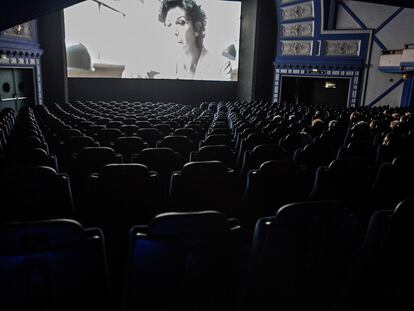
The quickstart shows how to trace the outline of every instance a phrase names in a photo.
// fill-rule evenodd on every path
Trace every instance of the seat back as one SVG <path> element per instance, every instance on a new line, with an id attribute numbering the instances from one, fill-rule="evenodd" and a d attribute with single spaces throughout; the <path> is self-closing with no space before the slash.
<path id="1" fill-rule="evenodd" d="M 91 187 L 90 218 L 102 218 L 101 224 L 125 228 L 124 233 L 128 231 L 133 224 L 147 224 L 156 214 L 160 212 L 159 197 L 160 191 L 158 177 L 157 173 L 149 170 L 145 165 L 134 163 L 126 164 L 110 164 L 105 166 L 96 174 L 89 176 L 89 183 Z"/>
<path id="2" fill-rule="evenodd" d="M 148 144 L 142 139 L 139 137 L 130 136 L 132 137 L 119 137 L 114 143 L 114 150 L 118 153 L 122 154 L 124 162 L 128 163 L 132 161 L 132 155 L 140 153 L 143 149 L 147 148 Z"/>
<path id="3" fill-rule="evenodd" d="M 55 156 L 49 155 L 47 153 L 44 149 L 38 148 L 27 148 L 29 149 L 24 149 L 14 152 L 8 156 L 5 160 L 5 167 L 28 166 L 46 166 L 50 167 L 56 171 L 58 171 L 57 161 Z"/>
<path id="4" fill-rule="evenodd" d="M 257 224 L 253 244 L 252 258 L 247 286 L 242 310 L 250 310 L 253 306 L 265 310 L 280 308 L 288 310 L 327 310 L 332 307 L 342 293 L 351 257 L 360 244 L 360 228 L 354 216 L 341 203 L 334 201 L 314 201 L 289 204 L 281 208 L 275 216 L 260 219 Z"/>
<path id="5" fill-rule="evenodd" d="M 286 160 L 288 157 L 288 155 L 284 149 L 278 145 L 274 144 L 262 144 L 257 146 L 253 149 L 245 152 L 242 164 L 241 170 L 242 176 L 246 176 L 249 171 L 253 169 L 258 169 L 264 162 L 274 160 Z"/>
<path id="6" fill-rule="evenodd" d="M 146 231 L 141 231 L 141 227 L 136 227 L 131 230 L 129 260 L 127 274 L 127 283 L 125 305 L 125 310 L 134 310 L 141 308 L 155 310 L 185 310 L 189 309 L 208 310 L 228 308 L 231 295 L 229 287 L 229 276 L 232 270 L 232 256 L 234 248 L 231 228 L 227 220 L 223 215 L 216 212 L 207 211 L 195 213 L 172 213 L 160 215 L 153 219 Z"/>
<path id="7" fill-rule="evenodd" d="M 0 180 L 0 192 L 3 202 L 0 217 L 1 221 L 10 221 L 39 220 L 63 217 L 74 218 L 74 213 L 71 189 L 68 175 L 62 174 L 57 174 L 56 171 L 49 167 L 39 166 L 30 166 L 28 167 L 22 167 L 8 168 L 2 172 Z"/>
<path id="8" fill-rule="evenodd" d="M 114 144 L 115 140 L 121 136 L 122 134 L 119 128 L 106 128 L 101 130 L 100 130 L 98 134 L 97 139 L 100 143 L 103 146 L 112 147 Z"/>
<path id="9" fill-rule="evenodd" d="M 158 129 L 154 128 L 140 128 L 137 133 L 137 136 L 141 138 L 146 142 L 147 142 L 148 146 L 152 148 L 156 146 L 157 141 L 160 139 L 161 135 L 160 131 Z"/>
<path id="10" fill-rule="evenodd" d="M 67 220 L 54 220 L 50 221 L 7 224 L 0 226 L 0 289 L 2 293 L 2 298 L 0 302 L 1 309 L 20 310 L 73 310 L 81 306 L 85 308 L 98 308 L 104 310 L 112 304 L 110 296 L 102 231 L 95 229 L 83 229 L 79 223 Z"/>
<path id="11" fill-rule="evenodd" d="M 235 191 L 235 178 L 234 171 L 226 166 L 225 164 L 219 161 L 206 161 L 202 162 L 190 162 L 184 165 L 181 171 L 174 172 L 171 178 L 170 196 L 169 198 L 170 208 L 174 211 L 189 211 L 216 210 L 224 213 L 230 215 L 234 210 L 236 198 Z"/>
<path id="12" fill-rule="evenodd" d="M 188 161 L 190 152 L 194 149 L 192 140 L 185 136 L 171 135 L 173 136 L 167 136 L 158 142 L 157 147 L 165 147 L 170 148 L 180 154 L 184 163 Z"/>
<path id="13" fill-rule="evenodd" d="M 190 162 L 218 160 L 224 163 L 230 168 L 235 169 L 235 154 L 233 150 L 229 146 L 223 145 L 210 145 L 208 146 L 201 147 L 199 151 L 195 151 L 191 152 L 190 157 Z"/>

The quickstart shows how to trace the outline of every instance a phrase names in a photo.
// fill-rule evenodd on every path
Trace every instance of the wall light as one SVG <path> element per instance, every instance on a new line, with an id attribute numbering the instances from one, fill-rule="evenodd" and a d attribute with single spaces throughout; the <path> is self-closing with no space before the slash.
<path id="1" fill-rule="evenodd" d="M 325 83 L 324 87 L 327 89 L 336 89 L 336 83 L 334 82 L 329 81 L 325 81 Z"/>

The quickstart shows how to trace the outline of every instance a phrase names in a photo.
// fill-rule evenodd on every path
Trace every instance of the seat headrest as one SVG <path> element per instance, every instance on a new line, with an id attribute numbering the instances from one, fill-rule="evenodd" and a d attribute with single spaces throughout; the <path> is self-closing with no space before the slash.
<path id="1" fill-rule="evenodd" d="M 68 143 L 74 143 L 72 144 L 79 143 L 83 143 L 87 144 L 88 143 L 93 144 L 94 142 L 93 138 L 92 138 L 88 136 L 73 136 L 69 137 Z"/>
<path id="2" fill-rule="evenodd" d="M 259 159 L 269 157 L 276 157 L 282 159 L 287 157 L 286 151 L 280 146 L 275 144 L 261 144 L 255 147 L 254 146 L 253 152 L 255 156 Z"/>
<path id="3" fill-rule="evenodd" d="M 412 155 L 408 154 L 402 154 L 404 155 L 400 155 L 395 158 L 392 163 L 394 167 L 412 169 L 414 168 L 414 161 Z"/>
<path id="4" fill-rule="evenodd" d="M 232 171 L 232 170 L 227 167 L 223 162 L 219 161 L 197 161 L 195 162 L 189 162 L 185 164 L 182 170 L 183 174 L 188 175 L 199 176 L 206 175 L 213 176 L 226 174 Z"/>
<path id="5" fill-rule="evenodd" d="M 55 248 L 68 246 L 80 242 L 84 239 L 84 228 L 77 222 L 72 220 L 61 219 L 55 220 L 30 222 L 8 223 L 0 226 L 0 252 L 16 252 L 39 251 L 46 251 Z"/>
<path id="6" fill-rule="evenodd" d="M 85 147 L 80 150 L 79 155 L 80 158 L 84 157 L 93 158 L 96 156 L 102 156 L 104 155 L 109 156 L 113 156 L 115 153 L 113 149 L 109 147 Z"/>
<path id="7" fill-rule="evenodd" d="M 261 172 L 270 172 L 284 170 L 290 170 L 295 169 L 299 170 L 301 167 L 299 162 L 295 160 L 270 160 L 272 161 L 267 161 L 262 164 L 261 164 L 260 168 L 259 168 Z"/>
<path id="8" fill-rule="evenodd" d="M 138 128 L 140 129 L 136 132 L 139 134 L 145 133 L 158 134 L 156 135 L 160 134 L 160 131 L 156 128 Z"/>
<path id="9" fill-rule="evenodd" d="M 348 210 L 342 202 L 331 200 L 327 200 L 325 201 L 321 201 L 299 202 L 295 203 L 287 204 L 283 206 L 277 211 L 276 215 L 276 219 L 280 221 L 291 221 L 307 223 L 312 222 L 321 222 L 340 223 L 346 218 L 351 215 L 350 211 Z"/>
<path id="10" fill-rule="evenodd" d="M 138 144 L 144 144 L 145 141 L 141 138 L 136 136 L 128 136 L 126 137 L 120 137 L 115 140 L 115 145 L 129 144 L 133 143 Z"/>
<path id="11" fill-rule="evenodd" d="M 200 153 L 220 152 L 231 152 L 232 150 L 229 146 L 225 145 L 208 145 L 201 147 L 199 150 Z"/>
<path id="12" fill-rule="evenodd" d="M 228 231 L 228 225 L 227 220 L 224 215 L 216 211 L 204 211 L 200 212 L 170 213 L 160 214 L 151 221 L 148 232 L 151 235 L 180 238 L 185 239 L 198 240 L 201 238 L 206 238 L 221 235 Z"/>
<path id="13" fill-rule="evenodd" d="M 111 180 L 115 181 L 125 177 L 129 177 L 135 179 L 139 179 L 143 177 L 147 177 L 150 175 L 150 171 L 146 165 L 135 163 L 124 163 L 122 164 L 110 164 L 106 165 L 101 169 L 100 174 L 101 178 L 105 180 Z"/>
<path id="14" fill-rule="evenodd" d="M 166 142 L 180 142 L 187 141 L 191 142 L 191 141 L 187 136 L 181 135 L 172 135 L 164 137 L 163 141 Z"/>
<path id="15" fill-rule="evenodd" d="M 49 155 L 47 153 L 44 149 L 38 148 L 28 148 L 26 149 L 21 149 L 19 154 L 23 157 L 30 158 L 44 159 L 45 158 Z"/>
<path id="16" fill-rule="evenodd" d="M 53 168 L 44 166 L 28 166 L 26 167 L 18 167 L 8 168 L 3 171 L 1 180 L 4 181 L 7 179 L 22 180 L 22 181 L 26 180 L 32 182 L 33 177 L 38 180 L 42 180 L 55 179 L 58 175 L 56 171 Z"/>
<path id="17" fill-rule="evenodd" d="M 156 148 L 146 148 L 142 150 L 139 156 L 140 158 L 149 159 L 150 159 L 156 156 L 171 156 L 175 157 L 175 152 L 171 148 L 163 147 L 158 147 Z"/>

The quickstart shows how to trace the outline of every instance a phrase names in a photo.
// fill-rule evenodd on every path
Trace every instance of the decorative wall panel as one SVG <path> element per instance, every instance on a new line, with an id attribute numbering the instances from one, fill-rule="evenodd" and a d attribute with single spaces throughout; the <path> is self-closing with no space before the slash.
<path id="1" fill-rule="evenodd" d="M 301 23 L 296 23 L 282 24 L 281 27 L 281 33 L 282 37 L 309 37 L 313 36 L 314 23 L 312 22 L 305 22 Z"/>
<path id="2" fill-rule="evenodd" d="M 12 28 L 7 29 L 3 31 L 2 35 L 5 37 L 10 37 L 16 39 L 27 39 L 34 40 L 35 38 L 35 24 L 33 21 L 29 22 L 17 25 Z"/>
<path id="3" fill-rule="evenodd" d="M 283 41 L 282 39 L 281 44 L 281 55 L 287 56 L 286 55 L 304 56 L 308 56 L 312 55 L 312 41 Z"/>
<path id="4" fill-rule="evenodd" d="M 350 41 L 350 40 L 346 41 L 338 40 L 325 40 L 321 42 L 323 47 L 322 55 L 331 56 L 359 56 L 360 54 L 360 47 L 361 41 L 357 40 Z"/>
<path id="5" fill-rule="evenodd" d="M 359 105 L 365 91 L 366 71 L 366 66 L 370 53 L 373 31 L 369 29 L 359 30 L 340 30 L 324 29 L 324 25 L 328 25 L 325 19 L 330 11 L 332 1 L 328 0 L 276 0 L 277 18 L 277 43 L 276 56 L 274 62 L 275 70 L 274 93 L 274 101 L 278 102 L 283 87 L 280 81 L 281 76 L 290 75 L 316 77 L 334 77 L 350 79 L 353 77 L 348 98 L 348 106 Z"/>
<path id="6" fill-rule="evenodd" d="M 308 18 L 313 18 L 314 16 L 313 2 L 304 2 L 306 3 L 302 3 L 290 6 L 282 7 L 281 10 L 281 17 L 283 21 Z"/>

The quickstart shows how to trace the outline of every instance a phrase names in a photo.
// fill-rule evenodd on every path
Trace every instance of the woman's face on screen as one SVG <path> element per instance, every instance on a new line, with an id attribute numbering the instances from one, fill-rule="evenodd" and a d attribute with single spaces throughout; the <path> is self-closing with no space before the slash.
<path id="1" fill-rule="evenodd" d="M 179 7 L 176 7 L 169 10 L 166 16 L 165 22 L 165 26 L 170 30 L 173 37 L 176 43 L 184 49 L 191 47 L 196 44 L 196 33 L 194 29 L 192 21 L 188 19 L 185 10 Z"/>

